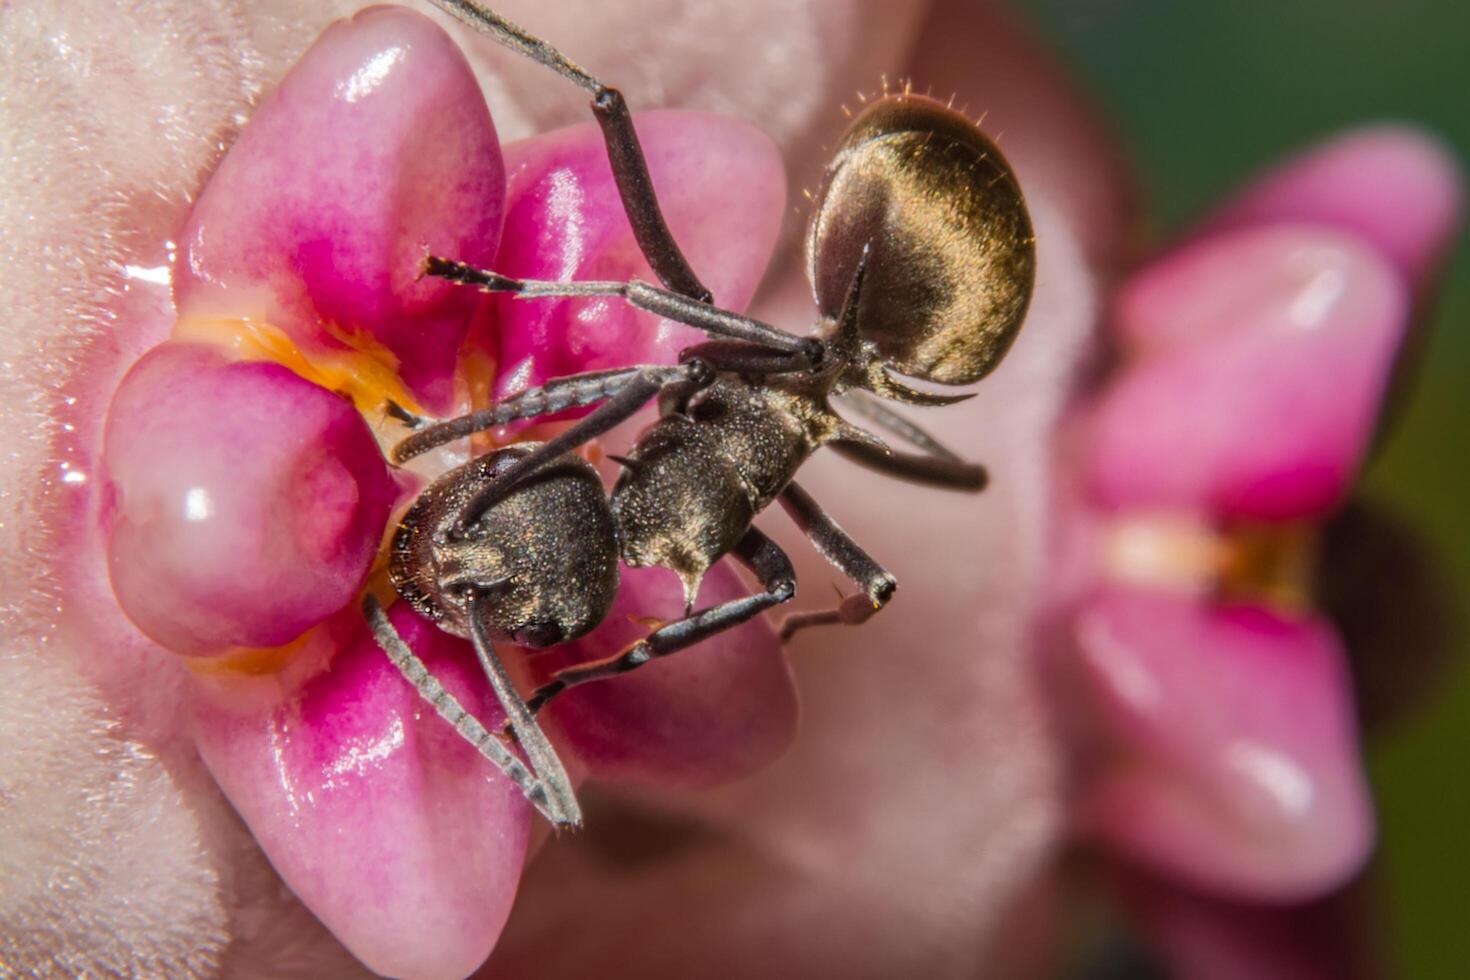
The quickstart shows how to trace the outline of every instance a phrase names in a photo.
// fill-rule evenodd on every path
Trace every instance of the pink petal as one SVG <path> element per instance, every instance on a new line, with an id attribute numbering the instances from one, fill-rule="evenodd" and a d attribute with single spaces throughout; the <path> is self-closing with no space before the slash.
<path id="1" fill-rule="evenodd" d="M 591 684 L 565 694 L 551 709 L 592 776 L 657 785 L 704 785 L 727 781 L 769 763 L 787 747 L 796 732 L 797 700 L 790 670 L 771 624 L 761 617 L 619 679 Z M 683 615 L 682 586 L 668 570 L 625 568 L 619 597 L 605 622 L 586 638 L 535 656 L 535 670 L 547 672 L 567 664 L 613 655 L 648 633 L 650 627 L 633 618 L 670 621 Z M 707 574 L 698 600 L 700 608 L 750 593 L 751 589 L 724 563 Z"/>
<path id="2" fill-rule="evenodd" d="M 638 114 L 637 128 L 666 220 L 684 254 L 721 306 L 739 311 L 750 301 L 771 254 L 783 217 L 785 178 L 779 153 L 763 132 L 745 122 L 692 112 L 663 111 Z M 498 272 L 522 278 L 626 280 L 632 278 L 658 283 L 637 247 L 616 190 L 599 128 L 588 123 L 512 144 L 506 150 L 509 184 L 505 239 L 495 263 Z M 500 394 L 512 393 L 559 375 L 646 362 L 671 363 L 680 349 L 705 338 L 700 332 L 631 309 L 619 299 L 523 300 L 497 296 Z"/>
<path id="3" fill-rule="evenodd" d="M 1101 594 L 1082 607 L 1073 625 L 1078 680 L 1103 746 L 1082 806 L 1086 824 L 1119 849 L 1157 869 L 1205 888 L 1252 899 L 1297 900 L 1317 895 L 1341 883 L 1361 866 L 1373 842 L 1371 809 L 1358 758 L 1349 684 L 1339 643 L 1330 628 L 1318 620 L 1285 620 L 1256 607 L 1213 609 L 1185 598 L 1120 591 Z"/>
<path id="4" fill-rule="evenodd" d="M 1227 228 L 1278 221 L 1324 224 L 1357 234 L 1377 248 L 1410 282 L 1421 282 L 1435 270 L 1462 220 L 1464 189 L 1460 166 L 1445 143 L 1413 127 L 1387 125 L 1351 131 L 1310 149 L 1259 178 L 1214 218 L 1213 226 Z"/>
<path id="5" fill-rule="evenodd" d="M 1087 458 L 1093 492 L 1105 506 L 1168 508 L 1271 520 L 1316 515 L 1339 501 L 1366 450 L 1394 356 L 1409 317 L 1409 296 L 1396 272 L 1357 240 L 1324 229 L 1278 226 L 1215 235 L 1182 249 L 1143 271 L 1122 291 L 1118 304 L 1119 329 L 1128 339 L 1148 346 L 1102 395 L 1092 416 Z"/>
<path id="6" fill-rule="evenodd" d="M 478 296 L 438 281 L 418 279 L 428 251 L 488 264 L 499 240 L 505 176 L 494 128 L 473 74 L 460 51 L 442 30 L 424 17 L 401 8 L 378 7 L 332 25 L 259 107 L 209 182 L 186 224 L 175 279 L 177 304 L 182 316 L 250 316 L 272 322 L 312 349 L 379 345 L 400 363 L 402 377 L 429 407 L 443 411 L 453 400 L 453 365 Z"/>
<path id="7" fill-rule="evenodd" d="M 273 363 L 231 363 L 209 346 L 166 342 L 144 356 L 127 375 L 112 401 L 103 456 L 103 527 L 110 531 L 108 553 L 113 593 L 134 623 L 154 641 L 175 652 L 194 655 L 218 653 L 232 647 L 268 647 L 283 644 L 350 602 L 366 578 L 398 489 L 365 423 L 349 402 Z"/>
<path id="8" fill-rule="evenodd" d="M 348 948 L 374 971 L 390 976 L 459 978 L 468 974 L 487 957 L 509 913 L 526 847 L 530 808 L 512 784 L 480 756 L 416 694 L 373 641 L 354 610 L 333 626 L 331 667 L 308 682 L 296 695 L 282 690 L 279 679 L 202 681 L 196 699 L 196 738 L 206 763 L 286 883 Z M 435 628 L 398 603 L 391 612 L 394 625 L 446 688 L 493 730 L 504 720 L 466 643 Z"/>

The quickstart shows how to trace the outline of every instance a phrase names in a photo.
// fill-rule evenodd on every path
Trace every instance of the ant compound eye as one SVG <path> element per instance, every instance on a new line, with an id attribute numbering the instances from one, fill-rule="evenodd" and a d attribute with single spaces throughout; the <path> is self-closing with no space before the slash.
<path id="1" fill-rule="evenodd" d="M 861 337 L 874 343 L 880 356 L 903 374 L 946 384 L 969 384 L 991 371 L 1009 348 L 1027 310 L 1034 280 L 1034 240 L 1027 208 L 1011 170 L 995 146 L 966 117 L 940 103 L 918 96 L 895 94 L 872 103 L 851 125 L 826 173 L 814 207 L 807 242 L 808 270 L 823 316 L 837 318 L 866 248 L 868 254 L 856 325 Z"/>
<path id="2" fill-rule="evenodd" d="M 194 656 L 217 654 L 239 647 L 280 646 L 351 601 L 366 576 L 396 494 L 395 484 L 366 424 L 346 400 L 272 363 L 230 361 L 206 346 L 171 342 L 151 350 L 132 368 L 113 397 L 105 436 L 103 468 L 110 495 L 108 559 L 114 593 L 127 616 L 148 636 L 171 651 Z"/>

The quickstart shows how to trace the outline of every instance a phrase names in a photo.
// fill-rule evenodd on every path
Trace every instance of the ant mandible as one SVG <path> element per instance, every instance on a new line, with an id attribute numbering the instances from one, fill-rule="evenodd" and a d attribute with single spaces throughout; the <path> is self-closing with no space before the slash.
<path id="1" fill-rule="evenodd" d="M 815 336 L 799 337 L 719 307 L 685 260 L 662 216 L 624 98 L 548 45 L 473 0 L 433 0 L 442 9 L 590 92 L 619 193 L 639 247 L 664 288 L 640 282 L 557 282 L 520 280 L 434 256 L 424 272 L 454 282 L 527 298 L 613 296 L 716 338 L 683 350 L 676 365 L 644 365 L 559 378 L 462 417 L 436 422 L 389 407 L 413 432 L 391 451 L 396 464 L 475 432 L 580 406 L 599 406 L 550 440 L 515 444 L 474 458 L 428 486 L 404 515 L 391 544 L 390 581 L 410 606 L 449 633 L 471 640 L 526 763 L 455 701 L 415 657 L 370 595 L 363 606 L 379 646 L 441 715 L 515 782 L 541 813 L 557 827 L 580 825 L 580 811 L 566 772 L 534 716 L 558 694 L 581 683 L 617 676 L 730 628 L 794 597 L 797 582 L 788 556 L 751 521 L 777 498 L 822 555 L 862 590 L 830 610 L 789 616 L 781 637 L 811 625 L 864 622 L 891 598 L 897 581 L 838 526 L 792 478 L 815 449 L 826 444 L 873 470 L 923 484 L 974 492 L 987 483 L 984 468 L 964 461 L 883 404 L 944 405 L 965 399 L 911 388 L 903 377 L 950 385 L 969 385 L 986 375 L 1006 353 L 1025 315 L 1034 282 L 1034 238 L 1024 200 L 1004 158 L 973 122 L 941 103 L 905 92 L 876 99 L 854 119 L 838 146 L 815 199 L 805 254 L 821 320 Z M 523 701 L 492 647 L 497 639 L 539 649 L 583 636 L 607 615 L 619 584 L 618 560 L 632 567 L 659 566 L 676 572 L 685 587 L 685 617 L 659 627 L 617 656 L 564 668 Z M 594 467 L 572 451 L 624 421 L 657 397 L 660 415 L 619 462 L 623 468 L 609 498 Z M 754 572 L 764 591 L 695 612 L 693 604 L 704 572 L 728 553 Z M 900 453 L 833 412 L 828 398 L 843 395 L 850 409 L 920 450 Z"/>

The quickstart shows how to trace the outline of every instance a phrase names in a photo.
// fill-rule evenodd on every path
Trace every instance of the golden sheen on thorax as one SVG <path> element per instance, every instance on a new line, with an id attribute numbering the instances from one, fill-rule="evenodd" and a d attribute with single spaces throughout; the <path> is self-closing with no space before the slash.
<path id="1" fill-rule="evenodd" d="M 815 201 L 807 245 L 808 269 L 821 315 L 835 318 L 840 312 L 865 246 L 870 249 L 856 330 L 904 375 L 957 386 L 979 380 L 999 362 L 1015 337 L 1028 306 L 1035 265 L 1034 236 L 1020 189 L 1000 152 L 966 116 L 930 98 L 905 94 L 887 96 L 869 105 L 850 125 L 829 165 Z"/>

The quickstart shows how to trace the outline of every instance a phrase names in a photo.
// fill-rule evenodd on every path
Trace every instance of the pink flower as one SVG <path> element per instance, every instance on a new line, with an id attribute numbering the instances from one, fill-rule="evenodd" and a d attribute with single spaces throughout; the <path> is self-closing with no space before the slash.
<path id="1" fill-rule="evenodd" d="M 1036 221 L 1041 276 L 1030 319 L 1012 353 L 972 401 L 921 419 L 995 477 L 981 498 L 921 492 L 818 457 L 801 480 L 903 583 L 894 605 L 860 630 L 809 634 L 792 650 L 803 732 L 783 759 L 795 711 L 789 671 L 764 624 L 567 701 L 549 727 L 588 782 L 589 831 L 530 852 L 526 805 L 415 698 L 363 634 L 352 605 L 385 504 L 413 492 L 364 439 L 396 433 L 370 409 L 392 388 L 437 413 L 574 369 L 672 357 L 682 333 L 619 309 L 486 300 L 414 277 L 424 247 L 552 278 L 639 275 L 580 92 L 453 26 L 457 46 L 404 12 L 365 13 L 302 55 L 326 23 L 356 6 L 165 1 L 144 11 L 18 4 L 7 10 L 8 86 L 0 85 L 0 114 L 20 149 L 0 167 L 0 219 L 16 252 L 0 277 L 18 312 L 0 337 L 17 423 L 0 435 L 8 461 L 0 560 L 19 589 L 4 609 L 12 643 L 0 660 L 2 948 L 8 960 L 63 971 L 303 975 L 460 975 L 490 950 L 496 975 L 959 975 L 1048 956 L 1047 902 L 1034 898 L 1080 811 L 1107 829 L 1110 769 L 1097 767 L 1086 810 L 1073 805 L 1065 745 L 1034 679 L 1039 628 L 1166 606 L 1201 662 L 1155 678 L 1181 723 L 1160 732 L 1126 710 L 1098 713 L 1107 744 L 1132 750 L 1145 778 L 1111 797 L 1166 831 L 1133 852 L 1207 883 L 1276 896 L 1329 887 L 1360 854 L 1366 831 L 1332 634 L 1317 621 L 1278 631 L 1277 652 L 1310 668 L 1272 674 L 1258 628 L 1214 615 L 1204 597 L 1167 601 L 1115 581 L 1092 532 L 1163 486 L 1204 529 L 1260 486 L 1226 487 L 1251 457 L 1193 450 L 1185 480 L 1152 441 L 1116 441 L 1140 466 L 1119 476 L 1101 452 L 1103 401 L 1155 366 L 1167 391 L 1201 346 L 1156 329 L 1143 356 L 1076 405 L 1112 273 L 1124 265 L 1131 207 L 1114 150 L 1049 58 L 1002 13 L 956 0 L 921 6 L 872 3 L 501 5 L 646 106 L 689 106 L 747 117 L 775 138 L 793 188 L 812 184 L 843 120 L 835 105 L 905 68 L 986 119 L 1016 169 Z M 770 148 L 749 125 L 702 115 L 647 113 L 638 122 L 676 234 L 724 305 L 748 301 L 776 236 L 783 183 Z M 1333 168 L 1245 199 L 1196 248 L 1288 216 L 1314 226 L 1393 297 L 1439 253 L 1455 185 L 1417 136 L 1377 141 L 1394 194 L 1355 195 Z M 1168 819 L 1153 789 L 1163 780 L 1231 787 L 1218 748 L 1239 731 L 1307 768 L 1317 815 L 1360 819 L 1269 869 L 1231 824 Z M 1349 413 L 1317 416 L 1315 477 L 1281 481 L 1274 503 L 1316 487 L 1273 516 L 1318 517 L 1337 500 L 1375 411 L 1364 381 Z M 199 485 L 232 516 L 198 539 L 178 520 L 153 553 L 154 530 L 117 541 L 131 503 L 98 490 L 126 480 L 171 500 Z M 574 653 L 612 649 L 680 605 L 672 582 L 628 573 L 619 607 Z M 1188 692 L 1203 677 L 1238 678 L 1254 667 L 1315 711 L 1287 725 Z M 398 609 L 394 621 L 451 689 L 490 721 L 495 711 L 458 642 Z M 788 234 L 759 313 L 797 331 L 814 316 Z M 1368 317 L 1331 356 L 1379 378 L 1396 329 Z M 235 635 L 269 647 L 326 616 L 288 655 L 214 656 L 188 670 L 137 627 L 202 657 Z M 123 431 L 169 433 L 104 459 L 103 421 L 130 390 L 143 396 Z M 827 604 L 834 575 L 790 534 L 807 607 Z M 243 357 L 220 346 L 246 316 L 277 327 Z M 199 586 L 193 616 L 162 626 L 128 621 L 179 612 L 157 592 Z M 1271 359 L 1285 341 L 1247 330 L 1240 357 Z M 282 337 L 316 367 L 311 379 L 261 363 L 291 357 Z M 1181 840 L 1220 846 L 1215 861 L 1178 860 Z M 110 536 L 115 560 L 138 584 L 115 592 L 105 562 Z M 1110 707 L 1106 674 L 1092 672 L 1081 693 Z M 744 587 L 724 571 L 707 582 L 706 601 Z M 122 382 L 138 362 L 171 374 Z M 208 483 L 170 477 L 186 462 Z"/>
<path id="2" fill-rule="evenodd" d="M 1140 270 L 1121 287 L 1113 307 L 1114 364 L 1079 409 L 1062 448 L 1078 469 L 1064 512 L 1061 668 L 1085 717 L 1080 734 L 1088 756 L 1079 822 L 1125 853 L 1196 886 L 1247 899 L 1276 901 L 1310 899 L 1342 883 L 1362 866 L 1372 844 L 1372 811 L 1359 763 L 1351 684 L 1338 631 L 1314 606 L 1315 565 L 1322 525 L 1343 505 L 1371 438 L 1419 288 L 1456 227 L 1460 192 L 1453 164 L 1415 132 L 1371 129 L 1330 142 L 1262 178 L 1190 238 Z"/>

